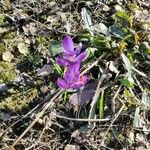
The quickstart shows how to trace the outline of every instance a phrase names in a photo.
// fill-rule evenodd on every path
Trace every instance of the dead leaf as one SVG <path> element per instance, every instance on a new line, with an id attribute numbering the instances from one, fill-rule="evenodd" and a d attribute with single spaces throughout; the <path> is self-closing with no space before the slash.
<path id="1" fill-rule="evenodd" d="M 75 107 L 76 106 L 83 106 L 87 103 L 93 98 L 97 84 L 94 82 L 90 82 L 92 83 L 87 84 L 82 91 L 80 91 L 71 95 L 69 99 L 69 103 L 70 105 Z"/>
<path id="2" fill-rule="evenodd" d="M 28 46 L 24 43 L 22 42 L 18 44 L 18 49 L 21 54 L 26 55 L 28 54 L 28 51 L 29 53 Z"/>
<path id="3" fill-rule="evenodd" d="M 110 71 L 115 72 L 117 74 L 119 74 L 119 71 L 118 70 L 114 65 L 113 61 L 110 61 L 109 66 Z"/>
<path id="4" fill-rule="evenodd" d="M 13 15 L 19 19 L 17 20 L 23 19 L 27 19 L 29 17 L 27 13 L 25 13 L 22 9 L 18 9 L 16 10 L 15 10 Z"/>
<path id="5" fill-rule="evenodd" d="M 10 114 L 6 113 L 0 111 L 0 120 L 7 121 L 11 118 Z"/>
<path id="6" fill-rule="evenodd" d="M 35 35 L 37 30 L 36 25 L 36 24 L 32 22 L 28 24 L 27 25 L 22 27 L 24 31 L 27 35 Z"/>
<path id="7" fill-rule="evenodd" d="M 14 57 L 14 56 L 11 52 L 7 51 L 3 53 L 2 58 L 4 61 L 11 62 L 11 61 Z"/>
<path id="8" fill-rule="evenodd" d="M 47 64 L 45 64 L 42 68 L 37 71 L 37 75 L 40 76 L 45 76 L 49 75 L 52 71 L 53 70 L 51 65 Z"/>
<path id="9" fill-rule="evenodd" d="M 57 16 L 55 15 L 50 15 L 49 17 L 48 15 L 47 22 L 48 22 L 52 23 L 56 21 Z"/>

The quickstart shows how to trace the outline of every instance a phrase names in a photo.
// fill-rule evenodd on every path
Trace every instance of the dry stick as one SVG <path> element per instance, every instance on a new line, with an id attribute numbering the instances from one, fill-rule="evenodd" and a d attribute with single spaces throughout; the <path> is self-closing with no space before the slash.
<path id="1" fill-rule="evenodd" d="M 21 135 L 17 138 L 13 144 L 13 146 L 12 144 L 9 148 L 9 150 L 13 150 L 14 147 L 21 139 L 30 129 L 31 128 L 32 128 L 34 124 L 38 121 L 40 117 L 42 117 L 44 113 L 53 103 L 56 98 L 61 94 L 62 90 L 59 90 L 52 98 L 44 107 L 41 112 L 38 113 L 36 117 L 32 122 Z"/>
<path id="2" fill-rule="evenodd" d="M 89 119 L 75 118 L 71 118 L 59 115 L 55 114 L 52 114 L 52 116 L 54 116 L 58 118 L 64 119 L 72 121 L 77 121 L 86 122 L 90 122 L 88 121 L 93 122 L 101 122 L 110 121 L 111 119 L 112 118 L 98 119 Z"/>
<path id="3" fill-rule="evenodd" d="M 124 108 L 125 106 L 125 105 L 124 103 L 118 112 L 115 117 L 112 121 L 110 125 L 105 133 L 101 142 L 98 148 L 99 149 L 103 144 L 104 140 L 108 133 L 113 124 L 116 120 Z"/>
<path id="4" fill-rule="evenodd" d="M 95 116 L 91 116 L 93 115 L 93 111 L 95 111 L 95 106 L 99 96 L 100 92 L 101 92 L 100 87 L 100 86 L 106 77 L 106 75 L 107 74 L 103 73 L 100 78 L 99 81 L 98 85 L 97 86 L 96 91 L 94 95 L 93 99 L 91 103 L 91 106 L 89 114 L 89 119 L 93 118 Z M 89 121 L 89 123 L 90 123 L 90 122 Z"/>
<path id="5" fill-rule="evenodd" d="M 112 100 L 111 101 L 111 108 L 113 113 L 115 113 L 115 100 L 118 94 L 119 93 L 122 86 L 123 85 L 120 85 Z"/>
<path id="6" fill-rule="evenodd" d="M 88 67 L 86 67 L 88 68 L 84 70 L 81 74 L 81 77 L 83 75 L 88 71 L 94 66 L 98 64 L 97 63 L 107 54 L 105 53 L 103 53 L 97 60 Z"/>

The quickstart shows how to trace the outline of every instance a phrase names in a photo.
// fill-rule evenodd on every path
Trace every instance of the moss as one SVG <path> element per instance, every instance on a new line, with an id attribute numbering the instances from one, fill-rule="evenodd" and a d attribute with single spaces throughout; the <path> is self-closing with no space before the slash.
<path id="1" fill-rule="evenodd" d="M 4 44 L 0 42 L 0 55 L 3 55 L 1 54 L 5 51 L 5 47 Z"/>
<path id="2" fill-rule="evenodd" d="M 15 34 L 16 33 L 9 31 L 11 32 L 8 32 L 4 35 L 5 39 L 13 41 L 11 40 L 14 39 L 15 35 Z"/>
<path id="3" fill-rule="evenodd" d="M 50 42 L 50 37 L 42 36 L 38 36 L 35 38 L 37 45 L 39 45 L 46 48 L 47 50 L 49 48 Z"/>
<path id="4" fill-rule="evenodd" d="M 128 7 L 131 11 L 135 11 L 139 9 L 139 5 L 138 7 L 137 3 L 128 3 Z"/>
<path id="5" fill-rule="evenodd" d="M 2 14 L 0 14 L 0 26 L 4 25 L 4 15 Z"/>
<path id="6" fill-rule="evenodd" d="M 16 36 L 14 32 L 8 31 L 7 32 L 1 33 L 0 34 L 0 38 L 4 39 L 6 41 L 7 45 L 7 50 L 13 51 L 11 50 L 17 47 L 17 43 L 16 40 L 14 40 Z M 0 41 L 0 56 L 4 50 L 5 52 L 5 46 L 3 41 Z"/>
<path id="7" fill-rule="evenodd" d="M 11 9 L 11 5 L 10 0 L 2 0 L 2 5 L 3 3 L 2 7 L 4 11 L 9 11 Z"/>
<path id="8" fill-rule="evenodd" d="M 13 67 L 14 66 L 10 63 L 3 61 L 1 62 L 0 63 L 0 83 L 11 81 L 15 79 L 16 75 L 16 73 L 14 69 L 12 69 Z"/>
<path id="9" fill-rule="evenodd" d="M 36 90 L 38 89 L 32 88 L 30 89 L 29 89 L 25 91 L 21 92 L 17 91 L 15 93 L 8 97 L 4 99 L 0 102 L 0 109 L 6 109 L 12 111 L 20 111 L 28 106 L 31 101 L 33 101 L 33 100 L 37 95 L 38 91 Z"/>

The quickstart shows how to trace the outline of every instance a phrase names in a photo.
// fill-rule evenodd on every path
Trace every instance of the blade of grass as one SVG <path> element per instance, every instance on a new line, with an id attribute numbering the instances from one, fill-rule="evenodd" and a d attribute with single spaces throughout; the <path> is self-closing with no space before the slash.
<path id="1" fill-rule="evenodd" d="M 97 86 L 96 91 L 91 103 L 91 106 L 89 114 L 89 119 L 91 119 L 95 118 L 96 112 L 95 114 L 97 100 L 98 100 L 100 92 L 101 92 L 101 88 L 100 87 L 102 83 L 106 77 L 106 73 L 105 72 L 107 71 L 104 71 L 99 80 L 99 82 Z M 90 121 L 89 124 L 91 125 Z"/>
<path id="2" fill-rule="evenodd" d="M 104 115 L 103 110 L 104 110 L 103 107 L 104 95 L 104 91 L 102 91 L 99 101 L 99 115 L 101 119 L 104 117 L 103 113 Z"/>

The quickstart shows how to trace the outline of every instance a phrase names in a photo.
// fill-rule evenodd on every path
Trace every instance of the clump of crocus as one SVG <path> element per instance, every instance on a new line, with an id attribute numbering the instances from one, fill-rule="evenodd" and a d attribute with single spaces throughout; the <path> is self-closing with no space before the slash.
<path id="1" fill-rule="evenodd" d="M 76 49 L 74 49 L 74 44 L 71 37 L 70 36 L 66 36 L 63 40 L 62 42 L 63 56 L 62 58 L 58 58 L 56 59 L 56 63 L 62 66 L 64 66 L 66 71 L 64 73 L 63 80 L 62 78 L 58 78 L 57 80 L 57 84 L 60 88 L 67 89 L 71 88 L 73 89 L 77 89 L 85 85 L 87 81 L 88 78 L 85 76 L 80 76 L 80 65 L 81 61 L 85 58 L 86 54 L 85 52 L 79 53 L 81 52 L 82 44 L 83 43 L 79 43 Z"/>

